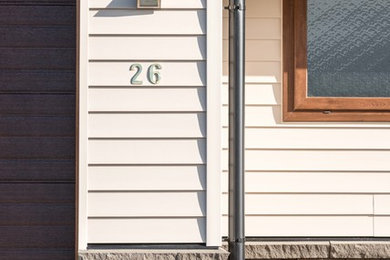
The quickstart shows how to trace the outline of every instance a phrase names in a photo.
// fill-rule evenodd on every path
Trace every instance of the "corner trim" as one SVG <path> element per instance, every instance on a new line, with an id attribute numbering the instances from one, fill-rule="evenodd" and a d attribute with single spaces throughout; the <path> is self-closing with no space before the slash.
<path id="1" fill-rule="evenodd" d="M 206 225 L 206 246 L 219 246 L 222 244 L 221 233 L 221 157 L 221 131 L 222 127 L 221 118 L 221 95 L 222 73 L 222 0 L 207 1 L 207 95 L 207 174 Z"/>
<path id="2" fill-rule="evenodd" d="M 88 102 L 87 98 L 88 73 L 88 24 L 88 1 L 82 0 L 78 0 L 77 3 L 78 14 L 77 21 L 77 31 L 78 35 L 77 52 L 77 101 L 76 105 L 77 117 L 76 137 L 77 139 L 76 167 L 77 177 L 76 181 L 77 201 L 76 205 L 77 231 L 77 246 L 78 250 L 83 250 L 87 248 L 87 172 L 88 168 L 87 161 L 87 112 Z"/>

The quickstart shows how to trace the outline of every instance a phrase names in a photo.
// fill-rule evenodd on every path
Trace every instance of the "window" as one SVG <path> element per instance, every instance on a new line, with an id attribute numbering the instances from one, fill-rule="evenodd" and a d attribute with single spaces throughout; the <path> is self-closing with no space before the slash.
<path id="1" fill-rule="evenodd" d="M 284 121 L 390 121 L 390 0 L 385 0 L 284 0 L 283 15 L 283 40 L 284 110 Z"/>

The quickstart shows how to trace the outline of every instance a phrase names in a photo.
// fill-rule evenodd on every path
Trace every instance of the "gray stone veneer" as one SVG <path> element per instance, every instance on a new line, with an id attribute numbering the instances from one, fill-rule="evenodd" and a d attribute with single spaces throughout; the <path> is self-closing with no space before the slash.
<path id="1" fill-rule="evenodd" d="M 376 259 L 390 259 L 390 240 L 385 242 L 353 242 L 355 243 L 347 242 L 330 242 L 330 254 L 332 258 L 345 258 L 349 259 L 353 258 Z"/>
<path id="2" fill-rule="evenodd" d="M 365 241 L 297 241 L 284 241 L 280 242 L 276 241 L 258 241 L 254 242 L 246 242 L 246 259 L 390 259 L 390 241 L 377 241 L 373 242 Z M 226 243 L 223 247 L 227 249 Z"/>
<path id="3" fill-rule="evenodd" d="M 227 260 L 229 253 L 223 249 L 207 250 L 176 250 L 172 249 L 160 250 L 134 250 L 136 249 L 128 250 L 122 250 L 95 250 L 79 251 L 79 260 L 155 260 L 153 259 L 160 260 Z"/>
<path id="4" fill-rule="evenodd" d="M 357 242 L 353 241 L 287 241 L 280 242 L 276 241 L 260 241 L 258 242 L 246 242 L 246 259 L 390 259 L 390 241 L 361 241 Z M 79 260 L 169 260 L 228 260 L 227 246 L 225 243 L 221 249 L 199 250 L 170 249 L 158 250 L 138 250 L 134 249 L 128 250 L 89 250 L 79 252 Z"/>

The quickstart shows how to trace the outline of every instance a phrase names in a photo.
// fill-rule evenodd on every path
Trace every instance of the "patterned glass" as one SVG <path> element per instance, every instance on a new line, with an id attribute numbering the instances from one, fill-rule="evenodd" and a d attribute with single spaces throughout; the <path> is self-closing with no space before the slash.
<path id="1" fill-rule="evenodd" d="M 307 23 L 308 27 L 307 36 L 308 74 L 308 96 L 315 97 L 390 97 L 390 0 L 307 0 L 308 4 L 307 13 Z"/>

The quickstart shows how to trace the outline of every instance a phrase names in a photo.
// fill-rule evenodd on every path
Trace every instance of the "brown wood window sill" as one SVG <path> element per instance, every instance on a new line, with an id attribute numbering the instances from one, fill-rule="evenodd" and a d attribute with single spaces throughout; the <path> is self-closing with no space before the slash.
<path id="1" fill-rule="evenodd" d="M 283 3 L 283 117 L 284 121 L 303 122 L 314 121 L 347 122 L 379 122 L 390 121 L 390 98 L 382 97 L 377 98 L 371 97 L 309 97 L 307 91 L 308 80 L 307 29 L 307 0 L 284 0 Z"/>

